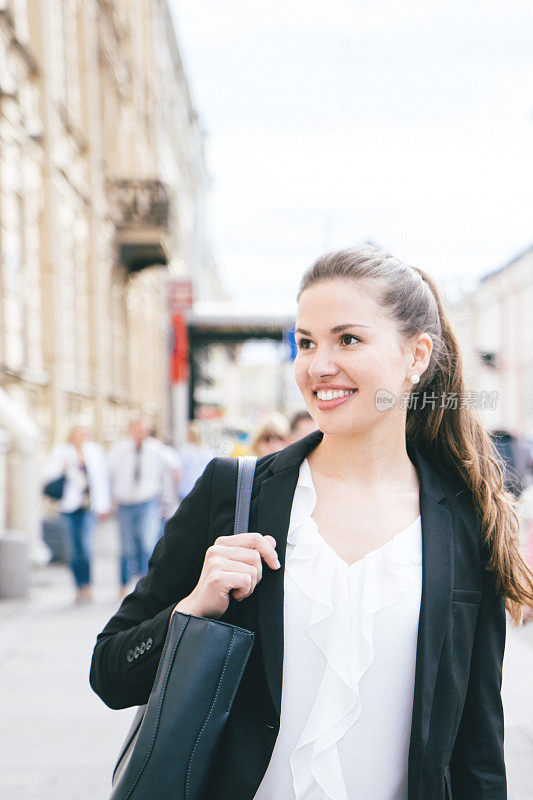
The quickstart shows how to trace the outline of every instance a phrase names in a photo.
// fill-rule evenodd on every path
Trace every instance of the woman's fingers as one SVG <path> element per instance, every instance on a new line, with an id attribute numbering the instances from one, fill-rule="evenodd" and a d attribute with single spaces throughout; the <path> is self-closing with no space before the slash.
<path id="1" fill-rule="evenodd" d="M 241 600 L 250 595 L 253 590 L 253 581 L 252 576 L 248 573 L 236 571 L 232 572 L 225 572 L 215 573 L 213 576 L 213 583 L 217 586 L 223 597 L 227 598 L 229 592 L 233 590 L 233 595 L 236 600 Z"/>
<path id="2" fill-rule="evenodd" d="M 256 565 L 226 558 L 219 557 L 211 562 L 210 569 L 210 574 L 212 582 L 220 582 L 222 573 L 225 581 L 225 575 L 242 574 L 249 575 L 252 580 L 252 592 L 260 578 L 258 568 Z M 232 586 L 229 588 L 240 588 Z"/>
<path id="3" fill-rule="evenodd" d="M 232 547 L 244 547 L 258 552 L 270 568 L 274 569 L 278 569 L 280 565 L 275 548 L 276 542 L 274 538 L 268 535 L 264 536 L 259 533 L 252 532 L 250 533 L 236 534 L 231 536 L 219 537 L 215 542 L 215 546 Z"/>
<path id="4" fill-rule="evenodd" d="M 214 545 L 210 550 L 209 555 L 209 560 L 216 563 L 218 559 L 228 559 L 234 562 L 242 562 L 246 564 L 252 565 L 256 568 L 259 581 L 262 576 L 262 561 L 261 556 L 258 551 L 249 548 L 241 547 L 227 547 L 218 545 Z"/>
<path id="5" fill-rule="evenodd" d="M 269 541 L 272 545 L 275 550 L 276 547 L 276 543 L 277 545 L 275 538 L 270 535 L 265 535 L 264 538 Z"/>
<path id="6" fill-rule="evenodd" d="M 236 600 L 242 600 L 251 594 L 262 577 L 262 558 L 271 569 L 280 569 L 280 564 L 275 550 L 276 540 L 272 537 L 253 532 L 217 538 L 214 544 L 207 550 L 199 582 L 190 595 L 179 603 L 180 611 L 197 615 L 220 617 L 228 608 L 230 591 Z"/>
<path id="7" fill-rule="evenodd" d="M 233 597 L 238 601 L 250 596 L 262 577 L 262 558 L 273 569 L 278 569 L 280 565 L 275 549 L 276 542 L 273 537 L 253 532 L 224 537 L 219 537 L 206 553 L 205 563 L 207 580 L 219 592 L 226 594 L 233 590 Z M 250 577 L 243 580 L 242 576 L 237 584 L 232 582 L 235 575 L 244 575 Z"/>

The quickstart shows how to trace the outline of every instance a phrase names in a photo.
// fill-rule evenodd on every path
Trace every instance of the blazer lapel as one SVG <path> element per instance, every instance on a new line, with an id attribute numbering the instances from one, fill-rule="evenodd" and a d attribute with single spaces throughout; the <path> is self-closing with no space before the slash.
<path id="1" fill-rule="evenodd" d="M 410 456 L 416 467 L 420 481 L 420 508 L 422 528 L 422 592 L 417 644 L 413 708 L 409 755 L 408 800 L 418 799 L 424 756 L 428 740 L 430 717 L 438 667 L 446 628 L 453 587 L 453 517 L 451 511 L 441 502 L 447 497 L 435 468 L 417 451 L 410 451 Z"/>
<path id="2" fill-rule="evenodd" d="M 274 536 L 277 545 L 276 549 L 281 566 L 279 570 L 264 568 L 262 580 L 257 588 L 257 622 L 260 636 L 264 667 L 268 687 L 274 707 L 280 716 L 283 658 L 283 640 L 284 634 L 283 621 L 284 576 L 286 545 L 294 492 L 298 481 L 299 470 L 295 467 L 291 470 L 278 473 L 263 482 L 261 487 L 258 504 L 258 530 L 264 535 Z"/>
<path id="3" fill-rule="evenodd" d="M 316 431 L 283 450 L 275 457 L 270 466 L 270 475 L 262 481 L 258 499 L 257 514 L 257 530 L 264 535 L 272 535 L 276 541 L 276 549 L 281 566 L 278 570 L 264 569 L 262 578 L 254 593 L 257 605 L 257 628 L 260 640 L 264 667 L 268 689 L 276 712 L 280 716 L 282 684 L 284 638 L 283 615 L 284 589 L 284 574 L 286 545 L 294 494 L 298 480 L 300 465 L 311 450 L 315 448 L 322 439 L 322 432 Z"/>

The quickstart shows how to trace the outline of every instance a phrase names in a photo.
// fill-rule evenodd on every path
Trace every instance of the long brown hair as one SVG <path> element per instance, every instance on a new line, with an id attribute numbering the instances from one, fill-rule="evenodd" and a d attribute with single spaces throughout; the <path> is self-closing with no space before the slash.
<path id="1" fill-rule="evenodd" d="M 448 473 L 459 477 L 472 493 L 474 505 L 480 520 L 480 535 L 490 554 L 486 568 L 494 572 L 495 589 L 506 597 L 506 607 L 516 625 L 522 622 L 524 605 L 533 606 L 533 573 L 519 551 L 519 522 L 516 510 L 517 501 L 504 487 L 504 476 L 489 433 L 474 408 L 461 402 L 464 391 L 462 359 L 459 345 L 443 307 L 436 285 L 423 270 L 405 264 L 391 254 L 369 245 L 324 255 L 304 273 L 298 296 L 316 282 L 334 279 L 353 279 L 362 281 L 382 307 L 397 323 L 399 332 L 406 341 L 417 334 L 428 333 L 433 341 L 433 348 L 428 366 L 416 390 L 447 401 L 439 403 L 429 402 L 417 408 L 408 403 L 406 422 L 406 442 L 424 451 Z"/>

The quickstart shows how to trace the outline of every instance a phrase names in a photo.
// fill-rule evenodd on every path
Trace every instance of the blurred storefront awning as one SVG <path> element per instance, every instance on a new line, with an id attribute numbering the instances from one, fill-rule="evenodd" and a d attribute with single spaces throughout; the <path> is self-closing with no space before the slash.
<path id="1" fill-rule="evenodd" d="M 188 317 L 189 336 L 191 343 L 200 346 L 218 342 L 229 344 L 241 342 L 251 339 L 271 339 L 283 342 L 285 332 L 294 327 L 296 309 L 275 307 L 262 304 L 259 299 L 256 304 L 235 302 L 223 303 L 200 303 L 195 305 Z"/>

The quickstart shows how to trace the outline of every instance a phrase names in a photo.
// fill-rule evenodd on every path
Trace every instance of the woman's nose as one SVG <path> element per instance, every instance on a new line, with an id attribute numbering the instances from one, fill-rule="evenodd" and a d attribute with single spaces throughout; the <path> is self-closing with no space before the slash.
<path id="1" fill-rule="evenodd" d="M 310 376 L 317 379 L 324 376 L 328 376 L 336 373 L 338 369 L 329 350 L 325 348 L 317 348 L 314 358 L 310 362 L 308 370 Z"/>

